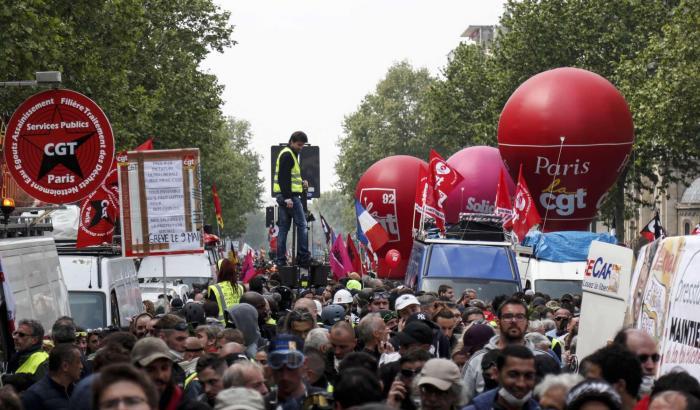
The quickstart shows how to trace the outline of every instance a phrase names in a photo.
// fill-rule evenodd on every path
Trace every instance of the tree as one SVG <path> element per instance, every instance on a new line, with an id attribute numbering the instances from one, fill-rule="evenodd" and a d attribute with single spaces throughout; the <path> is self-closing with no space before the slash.
<path id="1" fill-rule="evenodd" d="M 496 90 L 497 73 L 495 69 L 494 58 L 477 45 L 463 43 L 450 53 L 447 65 L 442 71 L 442 77 L 433 84 L 428 95 L 427 112 L 428 133 L 433 141 L 433 147 L 446 157 L 465 147 L 475 145 L 496 145 L 496 129 L 500 107 L 494 106 L 497 100 L 495 96 Z"/>
<path id="2" fill-rule="evenodd" d="M 357 111 L 345 117 L 343 125 L 345 135 L 339 139 L 340 152 L 336 165 L 340 188 L 343 193 L 352 197 L 358 180 L 368 167 L 378 160 L 389 156 L 401 154 L 427 158 L 431 144 L 426 134 L 425 105 L 428 91 L 435 80 L 430 75 L 426 69 L 415 70 L 405 60 L 390 67 L 385 78 L 377 85 L 375 93 L 365 96 Z"/>
<path id="3" fill-rule="evenodd" d="M 225 232 L 232 235 L 243 232 L 245 212 L 258 206 L 261 191 L 257 155 L 248 148 L 252 137 L 247 122 L 224 118 L 220 109 L 222 88 L 215 76 L 199 71 L 199 65 L 210 51 L 220 52 L 235 44 L 228 12 L 224 12 L 210 0 L 130 0 L 108 1 L 78 0 L 68 2 L 57 0 L 29 0 L 20 2 L 0 0 L 0 70 L 5 80 L 33 78 L 36 71 L 57 70 L 62 72 L 65 87 L 85 94 L 101 106 L 110 120 L 119 150 L 131 148 L 153 135 L 156 149 L 199 147 L 202 164 L 204 203 L 208 222 L 214 222 L 214 216 L 210 198 L 211 183 L 215 181 L 224 207 Z M 0 88 L 0 116 L 6 120 L 20 102 L 37 90 Z"/>

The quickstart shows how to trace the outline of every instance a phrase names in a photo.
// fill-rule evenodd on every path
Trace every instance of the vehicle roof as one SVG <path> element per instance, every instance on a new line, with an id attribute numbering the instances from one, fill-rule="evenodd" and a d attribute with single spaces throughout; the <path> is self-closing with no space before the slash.
<path id="1" fill-rule="evenodd" d="M 523 266 L 520 273 L 522 277 L 527 277 L 533 280 L 583 280 L 585 270 L 586 266 L 586 262 L 581 261 L 575 262 L 553 262 L 531 258 L 526 272 Z M 519 263 L 527 264 L 527 258 L 522 258 Z"/>
<path id="2" fill-rule="evenodd" d="M 212 278 L 212 272 L 208 257 L 206 253 L 201 254 L 175 255 L 165 257 L 166 265 L 166 276 L 170 278 L 185 277 L 193 277 Z M 162 278 L 163 274 L 163 257 L 159 256 L 149 256 L 142 259 L 138 272 L 138 278 L 148 278 L 153 277 Z"/>
<path id="3" fill-rule="evenodd" d="M 416 239 L 415 241 L 421 242 L 427 244 L 454 244 L 477 245 L 490 246 L 511 247 L 511 242 L 489 241 L 471 241 L 451 239 L 443 238 L 437 239 Z"/>

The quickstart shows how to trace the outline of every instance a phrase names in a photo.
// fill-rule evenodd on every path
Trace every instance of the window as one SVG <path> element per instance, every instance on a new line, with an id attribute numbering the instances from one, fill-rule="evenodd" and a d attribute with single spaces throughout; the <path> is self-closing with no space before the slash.
<path id="1" fill-rule="evenodd" d="M 77 325 L 89 329 L 101 328 L 106 327 L 106 304 L 105 295 L 100 292 L 89 292 L 69 291 L 69 299 L 71 314 Z"/>
<path id="2" fill-rule="evenodd" d="M 683 232 L 684 230 L 684 235 L 689 235 L 691 231 L 690 224 L 691 223 L 685 222 L 684 221 L 684 225 Z"/>

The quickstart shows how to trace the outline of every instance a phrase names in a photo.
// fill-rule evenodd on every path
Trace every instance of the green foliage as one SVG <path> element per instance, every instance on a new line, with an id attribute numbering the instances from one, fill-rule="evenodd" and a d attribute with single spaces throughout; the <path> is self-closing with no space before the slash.
<path id="1" fill-rule="evenodd" d="M 426 69 L 415 70 L 406 62 L 400 62 L 389 68 L 387 75 L 377 86 L 375 93 L 365 96 L 357 111 L 345 117 L 343 125 L 345 135 L 339 141 L 340 153 L 336 166 L 336 171 L 339 177 L 341 191 L 349 196 L 353 196 L 356 183 L 367 168 L 380 159 L 397 154 L 412 155 L 427 159 L 431 144 L 426 137 L 425 103 L 429 89 L 435 80 L 431 77 Z"/>
<path id="2" fill-rule="evenodd" d="M 220 52 L 236 43 L 232 40 L 233 26 L 228 23 L 229 13 L 221 10 L 210 0 L 30 0 L 18 1 L 0 0 L 0 70 L 4 80 L 32 79 L 36 71 L 58 70 L 63 74 L 63 87 L 83 93 L 98 103 L 110 119 L 118 150 L 132 148 L 153 135 L 156 149 L 195 147 L 200 149 L 203 166 L 203 195 L 208 222 L 214 221 L 210 190 L 212 181 L 216 181 L 223 208 L 227 234 L 240 234 L 244 229 L 244 212 L 257 207 L 261 187 L 257 175 L 259 158 L 248 149 L 251 137 L 248 124 L 224 118 L 220 110 L 222 88 L 215 76 L 199 71 L 199 65 L 210 51 Z M 0 116 L 6 121 L 20 101 L 38 91 L 24 88 L 0 88 Z"/>

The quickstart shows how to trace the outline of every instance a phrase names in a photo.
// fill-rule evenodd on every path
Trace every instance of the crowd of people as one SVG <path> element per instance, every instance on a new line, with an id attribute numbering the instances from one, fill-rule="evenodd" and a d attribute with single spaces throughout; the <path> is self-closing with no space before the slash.
<path id="1" fill-rule="evenodd" d="M 13 334 L 16 353 L 2 376 L 1 409 L 151 409 L 292 410 L 299 409 L 490 410 L 567 410 L 700 409 L 700 383 L 682 369 L 656 378 L 660 358 L 656 342 L 646 332 L 623 328 L 612 341 L 584 359 L 576 355 L 580 296 L 565 294 L 555 298 L 530 291 L 500 296 L 490 301 L 480 300 L 476 290 L 468 289 L 456 296 L 453 288 L 444 284 L 435 292 L 416 292 L 397 283 L 355 274 L 324 286 L 294 289 L 279 285 L 279 277 L 266 273 L 255 277 L 244 287 L 238 283 L 236 273 L 227 272 L 228 287 L 220 276 L 217 291 L 195 290 L 188 300 L 172 299 L 164 306 L 147 305 L 145 312 L 132 318 L 130 329 L 83 329 L 69 317 L 58 318 L 48 334 L 38 321 L 27 319 L 19 321 Z"/>

